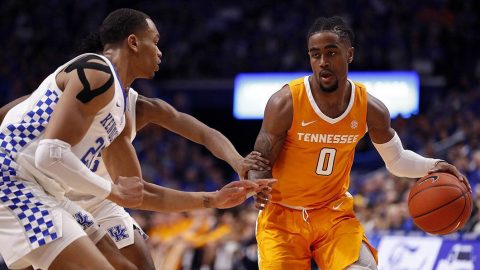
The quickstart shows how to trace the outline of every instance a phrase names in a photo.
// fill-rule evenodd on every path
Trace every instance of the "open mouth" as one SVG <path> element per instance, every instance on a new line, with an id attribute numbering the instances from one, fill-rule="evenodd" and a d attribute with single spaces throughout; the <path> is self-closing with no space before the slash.
<path id="1" fill-rule="evenodd" d="M 331 80 L 334 76 L 335 75 L 331 72 L 327 70 L 324 70 L 319 73 L 320 77 L 321 80 L 323 81 L 327 81 Z"/>
<path id="2" fill-rule="evenodd" d="M 329 78 L 333 76 L 333 73 L 327 70 L 322 70 L 324 71 L 321 71 L 319 75 L 320 75 L 321 78 Z"/>

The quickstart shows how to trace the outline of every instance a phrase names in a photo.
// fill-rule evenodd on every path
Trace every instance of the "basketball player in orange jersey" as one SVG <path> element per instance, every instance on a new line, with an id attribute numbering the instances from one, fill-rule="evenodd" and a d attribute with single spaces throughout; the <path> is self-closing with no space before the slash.
<path id="1" fill-rule="evenodd" d="M 316 19 L 308 34 L 308 53 L 313 74 L 290 82 L 272 96 L 266 106 L 263 123 L 255 144 L 255 149 L 268 159 L 273 166 L 271 172 L 249 171 L 249 179 L 274 177 L 279 180 L 273 187 L 271 194 L 258 194 L 256 202 L 262 210 L 259 214 L 257 226 L 257 238 L 259 253 L 259 266 L 261 270 L 274 269 L 302 270 L 311 268 L 311 257 L 322 270 L 361 269 L 377 269 L 377 254 L 366 238 L 362 226 L 354 215 L 352 196 L 347 192 L 350 179 L 349 175 L 354 158 L 355 145 L 368 131 L 372 141 L 388 168 L 394 175 L 417 178 L 434 171 L 441 171 L 453 174 L 461 181 L 467 180 L 455 167 L 442 160 L 426 158 L 404 149 L 398 136 L 391 127 L 389 111 L 382 102 L 370 95 L 364 85 L 347 79 L 348 66 L 354 58 L 353 32 L 340 17 Z"/>

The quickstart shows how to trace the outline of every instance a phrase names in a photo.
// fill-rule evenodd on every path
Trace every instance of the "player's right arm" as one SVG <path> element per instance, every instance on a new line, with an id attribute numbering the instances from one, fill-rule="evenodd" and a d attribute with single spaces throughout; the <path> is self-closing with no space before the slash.
<path id="1" fill-rule="evenodd" d="M 68 186 L 87 194 L 109 199 L 123 206 L 132 207 L 139 205 L 142 200 L 142 194 L 143 184 L 137 176 L 130 179 L 120 179 L 119 183 L 114 185 L 90 171 L 71 150 L 71 146 L 75 146 L 82 139 L 89 129 L 96 114 L 110 102 L 114 96 L 115 90 L 114 83 L 102 93 L 90 91 L 85 94 L 85 89 L 99 89 L 110 81 L 112 74 L 101 70 L 91 69 L 84 69 L 85 78 L 81 81 L 77 72 L 60 72 L 56 78 L 57 84 L 63 91 L 47 125 L 43 139 L 39 143 L 35 155 L 35 166 L 43 172 Z M 94 60 L 100 64 L 106 65 L 104 61 Z M 78 95 L 83 91 L 87 99 Z"/>
<path id="2" fill-rule="evenodd" d="M 262 126 L 255 143 L 254 150 L 260 152 L 264 158 L 268 159 L 272 167 L 281 151 L 284 142 L 292 123 L 293 115 L 293 103 L 291 93 L 288 85 L 285 85 L 283 88 L 271 96 L 266 106 Z M 272 178 L 272 170 L 262 171 L 249 170 L 248 179 L 268 178 Z M 257 208 L 262 208 L 261 204 L 269 203 L 270 195 L 262 192 L 262 193 L 257 194 L 256 203 Z"/>

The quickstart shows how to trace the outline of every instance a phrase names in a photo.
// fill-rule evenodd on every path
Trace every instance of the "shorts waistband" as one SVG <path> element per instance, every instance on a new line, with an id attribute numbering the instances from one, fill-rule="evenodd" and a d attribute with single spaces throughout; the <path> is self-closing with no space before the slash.
<path id="1" fill-rule="evenodd" d="M 275 204 L 288 208 L 301 211 L 305 210 L 309 210 L 320 209 L 318 208 L 313 208 L 298 206 L 293 206 L 282 203 L 276 202 L 270 202 L 274 204 Z"/>

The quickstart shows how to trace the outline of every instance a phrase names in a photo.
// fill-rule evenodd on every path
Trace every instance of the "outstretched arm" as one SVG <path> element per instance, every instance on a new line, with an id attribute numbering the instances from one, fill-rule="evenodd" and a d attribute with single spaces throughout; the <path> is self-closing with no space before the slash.
<path id="1" fill-rule="evenodd" d="M 241 178 L 246 177 L 246 174 L 249 169 L 263 170 L 269 168 L 267 164 L 267 160 L 261 157 L 256 153 L 251 154 L 251 159 L 246 159 L 241 156 L 230 141 L 221 133 L 215 129 L 211 128 L 192 116 L 178 111 L 173 107 L 161 99 L 150 98 L 139 95 L 136 105 L 136 126 L 138 130 L 149 123 L 153 123 L 159 125 L 192 141 L 205 146 L 212 154 L 230 164 L 235 171 L 239 174 Z"/>
<path id="2" fill-rule="evenodd" d="M 267 158 L 272 165 L 274 164 L 282 149 L 282 147 L 288 131 L 290 129 L 293 117 L 293 109 L 291 93 L 288 85 L 285 85 L 282 89 L 274 94 L 269 100 L 266 106 L 262 126 L 255 143 L 254 149 L 262 154 L 263 157 Z M 248 179 L 268 178 L 272 178 L 272 171 L 271 170 L 262 171 L 250 170 L 248 174 Z M 267 203 L 271 195 L 264 193 L 257 194 L 256 203 L 257 208 L 262 208 L 261 204 Z"/>
<path id="3" fill-rule="evenodd" d="M 470 188 L 468 182 L 465 177 L 458 171 L 456 167 L 442 160 L 429 158 L 426 158 L 412 151 L 404 149 L 399 137 L 391 127 L 390 122 L 390 115 L 388 110 L 382 102 L 373 96 L 369 95 L 367 114 L 367 123 L 370 137 L 374 145 L 384 161 L 388 170 L 393 174 L 398 176 L 414 178 L 420 178 L 431 172 L 446 172 L 455 175 L 459 180 L 463 182 Z"/>
<path id="4" fill-rule="evenodd" d="M 244 202 L 248 193 L 259 189 L 259 186 L 265 186 L 271 183 L 271 180 L 262 179 L 256 183 L 251 181 L 234 181 L 225 186 L 221 190 L 214 192 L 185 192 L 162 187 L 148 182 L 144 182 L 144 194 L 142 204 L 135 208 L 146 210 L 168 212 L 179 212 L 205 208 L 228 208 L 236 206 Z M 141 177 L 141 167 L 130 139 L 127 134 L 131 134 L 127 127 L 121 135 L 117 137 L 113 143 L 102 152 L 102 157 L 113 180 L 120 175 Z"/>

